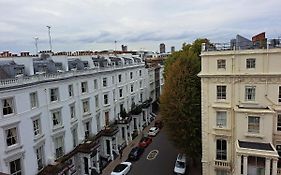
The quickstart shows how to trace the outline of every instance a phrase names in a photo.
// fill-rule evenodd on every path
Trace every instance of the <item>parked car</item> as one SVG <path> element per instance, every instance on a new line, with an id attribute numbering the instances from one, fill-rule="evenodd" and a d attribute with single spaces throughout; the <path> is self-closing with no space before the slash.
<path id="1" fill-rule="evenodd" d="M 159 128 L 160 130 L 163 126 L 163 122 L 160 120 L 156 120 L 154 124 L 154 126 Z"/>
<path id="2" fill-rule="evenodd" d="M 174 172 L 177 174 L 185 174 L 186 172 L 187 166 L 187 162 L 185 154 L 178 154 L 177 159 L 175 163 Z"/>
<path id="3" fill-rule="evenodd" d="M 157 127 L 151 127 L 148 132 L 148 136 L 156 136 L 159 131 L 159 128 Z"/>
<path id="4" fill-rule="evenodd" d="M 139 143 L 139 145 L 138 143 L 139 147 L 145 148 L 152 142 L 152 138 L 150 137 L 142 137 L 142 138 Z"/>
<path id="5" fill-rule="evenodd" d="M 143 153 L 144 152 L 144 148 L 140 147 L 134 147 L 131 151 L 128 156 L 128 160 L 130 161 L 134 161 L 138 160 Z"/>
<path id="6" fill-rule="evenodd" d="M 123 162 L 119 164 L 114 168 L 114 169 L 111 174 L 112 175 L 124 175 L 128 174 L 129 170 L 130 171 L 132 164 L 131 162 Z"/>

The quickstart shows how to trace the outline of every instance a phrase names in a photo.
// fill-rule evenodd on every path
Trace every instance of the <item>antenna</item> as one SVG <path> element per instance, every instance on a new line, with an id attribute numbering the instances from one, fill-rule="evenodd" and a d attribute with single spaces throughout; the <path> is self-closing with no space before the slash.
<path id="1" fill-rule="evenodd" d="M 36 54 L 38 54 L 38 42 L 39 38 L 38 37 L 34 37 L 35 41 Z"/>
<path id="2" fill-rule="evenodd" d="M 49 42 L 50 50 L 52 53 L 52 48 L 51 37 L 51 33 L 50 32 L 51 26 L 46 26 L 48 29 Z"/>

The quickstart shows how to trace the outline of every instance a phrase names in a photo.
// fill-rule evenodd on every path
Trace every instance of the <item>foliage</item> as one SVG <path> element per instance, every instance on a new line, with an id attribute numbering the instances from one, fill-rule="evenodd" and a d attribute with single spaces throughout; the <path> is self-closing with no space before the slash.
<path id="1" fill-rule="evenodd" d="M 120 112 L 120 116 L 123 120 L 124 119 L 129 116 L 125 109 L 126 108 L 122 108 Z"/>
<path id="2" fill-rule="evenodd" d="M 191 44 L 183 44 L 182 50 L 174 53 L 169 57 L 165 63 L 165 83 L 163 92 L 160 98 L 160 113 L 165 126 L 167 129 L 169 137 L 177 148 L 184 152 L 193 159 L 200 157 L 201 153 L 201 86 L 200 79 L 197 75 L 200 71 L 200 61 L 201 43 L 210 41 L 204 39 L 197 39 Z"/>
<path id="3" fill-rule="evenodd" d="M 132 109 L 130 113 L 133 115 L 137 115 L 141 113 L 142 111 L 142 106 L 140 105 L 136 105 L 132 106 Z"/>

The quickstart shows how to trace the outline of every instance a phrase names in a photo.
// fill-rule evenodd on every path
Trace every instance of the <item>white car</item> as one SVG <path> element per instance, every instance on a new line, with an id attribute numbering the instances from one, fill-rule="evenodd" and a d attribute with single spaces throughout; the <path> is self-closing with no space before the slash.
<path id="1" fill-rule="evenodd" d="M 174 169 L 174 172 L 177 174 L 185 174 L 186 170 L 186 165 L 187 167 L 186 162 L 186 158 L 185 154 L 178 154 Z"/>
<path id="2" fill-rule="evenodd" d="M 129 170 L 130 171 L 132 164 L 133 163 L 127 162 L 123 162 L 119 164 L 114 168 L 114 169 L 111 174 L 112 175 L 124 175 L 128 174 Z"/>
<path id="3" fill-rule="evenodd" d="M 148 132 L 148 136 L 156 136 L 159 131 L 159 128 L 157 127 L 151 127 Z"/>

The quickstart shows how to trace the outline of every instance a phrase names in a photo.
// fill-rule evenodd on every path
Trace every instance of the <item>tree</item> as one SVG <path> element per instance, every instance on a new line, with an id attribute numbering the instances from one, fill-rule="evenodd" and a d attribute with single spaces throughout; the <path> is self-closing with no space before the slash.
<path id="1" fill-rule="evenodd" d="M 201 157 L 201 86 L 200 79 L 197 75 L 200 71 L 200 61 L 201 43 L 209 41 L 205 39 L 197 39 L 191 44 L 184 44 L 181 50 L 171 55 L 165 63 L 165 83 L 163 92 L 160 98 L 160 111 L 164 124 L 167 129 L 169 137 L 177 148 L 188 155 L 194 160 Z"/>

